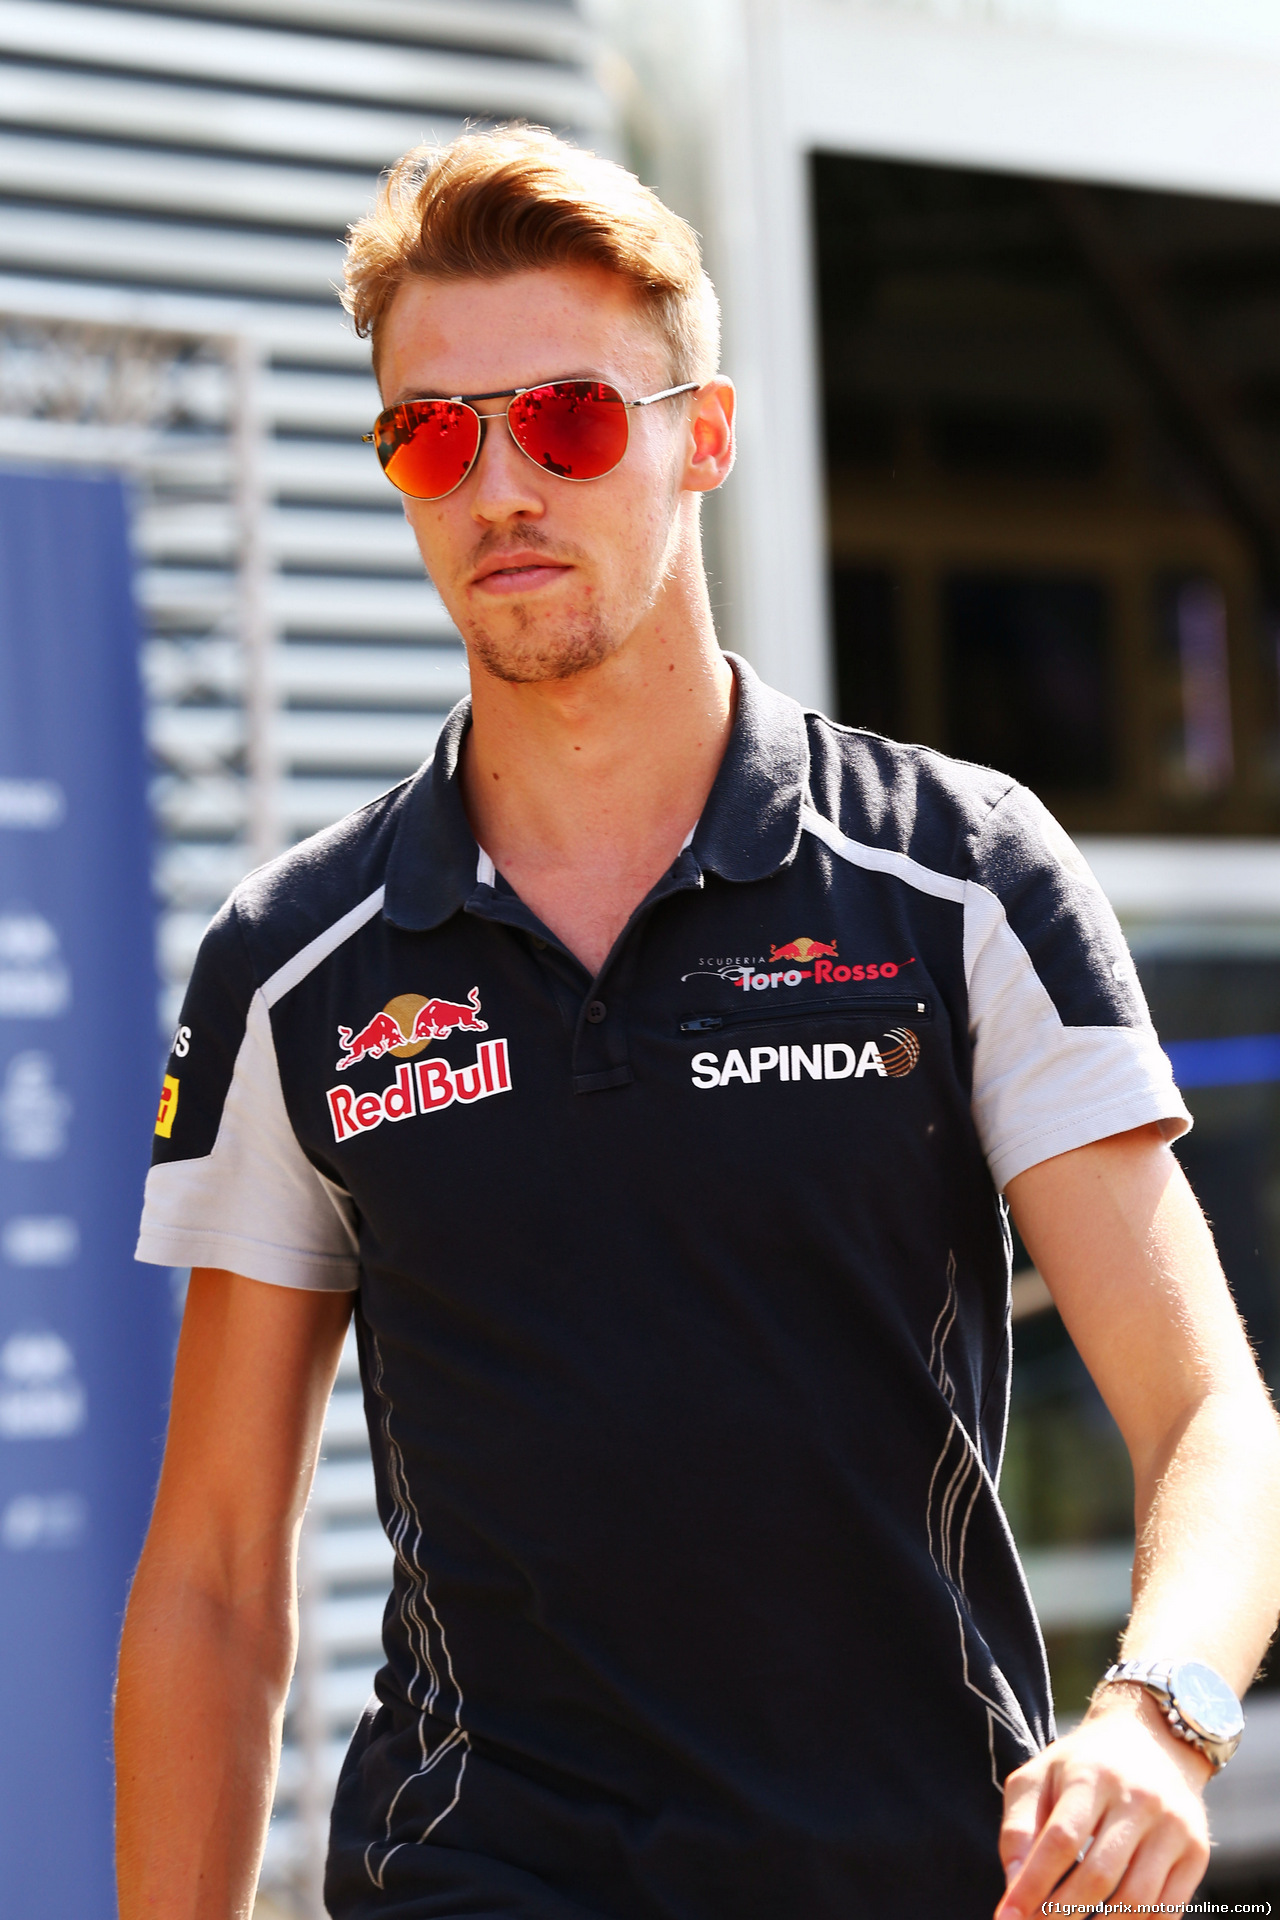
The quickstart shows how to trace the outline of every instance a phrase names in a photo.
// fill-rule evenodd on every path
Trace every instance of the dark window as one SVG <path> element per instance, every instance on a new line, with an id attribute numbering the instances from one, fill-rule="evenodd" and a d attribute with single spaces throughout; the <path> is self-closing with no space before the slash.
<path id="1" fill-rule="evenodd" d="M 832 576 L 832 608 L 836 642 L 836 660 L 839 715 L 845 723 L 898 737 L 903 729 L 895 579 L 887 567 L 835 566 Z"/>
<path id="2" fill-rule="evenodd" d="M 833 466 L 891 473 L 898 442 L 900 422 L 893 408 L 872 401 L 836 394 L 827 397 L 824 423 L 828 463 Z"/>
<path id="3" fill-rule="evenodd" d="M 943 585 L 947 748 L 959 757 L 994 766 L 1043 791 L 1103 789 L 1113 780 L 1113 734 L 1108 681 L 1106 596 L 1100 583 L 1089 578 L 964 572 L 950 576 Z"/>
<path id="4" fill-rule="evenodd" d="M 811 173 L 831 566 L 855 572 L 835 586 L 842 718 L 900 729 L 904 737 L 976 757 L 1026 777 L 1075 833 L 1273 834 L 1280 830 L 1280 373 L 1280 330 L 1259 321 L 1280 288 L 1280 205 L 1074 183 L 841 154 L 815 154 Z M 896 580 L 896 681 L 847 640 L 869 620 L 858 575 L 883 569 Z M 1037 577 L 1040 589 L 989 589 L 985 635 L 975 638 L 965 602 L 984 597 L 975 586 L 948 592 L 947 574 Z M 1049 634 L 1044 662 L 1027 661 L 1029 629 Z"/>
<path id="5" fill-rule="evenodd" d="M 953 472 L 1069 480 L 1093 479 L 1105 468 L 1110 448 L 1110 434 L 1105 417 L 1078 410 L 1029 406 L 941 404 L 934 408 L 929 424 L 930 447 L 941 466 Z"/>

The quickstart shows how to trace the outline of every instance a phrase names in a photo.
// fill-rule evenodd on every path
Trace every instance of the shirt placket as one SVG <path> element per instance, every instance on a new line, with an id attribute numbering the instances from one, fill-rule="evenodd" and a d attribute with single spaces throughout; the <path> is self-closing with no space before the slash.
<path id="1" fill-rule="evenodd" d="M 687 847 L 634 911 L 594 979 L 577 958 L 497 875 L 493 886 L 479 887 L 465 906 L 468 913 L 519 929 L 528 935 L 532 953 L 572 1034 L 570 1069 L 573 1092 L 586 1094 L 628 1085 L 634 1077 L 628 1054 L 628 1008 L 637 965 L 642 925 L 661 900 L 674 893 L 702 887 L 702 870 Z"/>

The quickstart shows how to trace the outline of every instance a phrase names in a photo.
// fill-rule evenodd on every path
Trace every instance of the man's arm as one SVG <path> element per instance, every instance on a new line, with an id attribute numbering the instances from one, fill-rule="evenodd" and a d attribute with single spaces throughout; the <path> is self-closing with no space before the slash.
<path id="1" fill-rule="evenodd" d="M 298 1532 L 313 1476 L 326 1406 L 351 1308 L 351 1293 L 290 1290 L 210 1268 L 192 1272 L 178 1352 L 169 1432 L 154 1514 L 129 1600 L 121 1649 L 115 1723 L 119 1908 L 121 1920 L 246 1920 L 252 1908 L 278 1760 L 283 1709 L 296 1651 L 296 1563 Z"/>
<path id="2" fill-rule="evenodd" d="M 1154 1126 L 1094 1143 L 1031 1168 L 1010 1182 L 1008 1196 L 1020 1232 L 1127 1444 L 1134 1468 L 1137 1547 L 1132 1615 L 1122 1643 L 1124 1656 L 1204 1660 L 1243 1694 L 1274 1630 L 1280 1598 L 1280 1431 L 1222 1275 L 1208 1227 L 1176 1161 Z M 998 1920 L 1034 1915 L 1049 1896 L 1087 1906 L 1103 1899 L 1174 1902 L 1189 1899 L 1209 1859 L 1201 1791 L 1211 1771 L 1209 1761 L 1172 1733 L 1153 1697 L 1134 1685 L 1112 1685 L 1101 1692 L 1078 1729 L 1008 1778 L 1000 1852 L 1011 1881 Z M 1086 1846 L 1086 1859 L 1059 1885 Z"/>

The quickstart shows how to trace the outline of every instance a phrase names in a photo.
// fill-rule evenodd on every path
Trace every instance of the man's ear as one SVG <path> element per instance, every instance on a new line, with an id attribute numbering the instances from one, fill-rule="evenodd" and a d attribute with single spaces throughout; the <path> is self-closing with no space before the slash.
<path id="1" fill-rule="evenodd" d="M 688 417 L 689 446 L 683 481 L 684 491 L 715 491 L 727 477 L 733 465 L 735 450 L 733 427 L 736 395 L 732 381 L 718 374 L 705 382 L 691 398 L 691 408 Z"/>

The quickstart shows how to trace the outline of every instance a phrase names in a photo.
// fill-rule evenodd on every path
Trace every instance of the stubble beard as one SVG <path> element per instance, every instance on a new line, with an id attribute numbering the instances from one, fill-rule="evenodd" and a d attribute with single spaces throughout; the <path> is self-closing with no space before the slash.
<path id="1" fill-rule="evenodd" d="M 567 679 L 601 665 L 621 644 L 612 625 L 600 610 L 567 621 L 550 634 L 539 633 L 528 608 L 517 600 L 508 610 L 508 631 L 500 633 L 477 619 L 466 622 L 461 631 L 470 657 L 495 678 L 510 684 L 533 684 Z"/>

